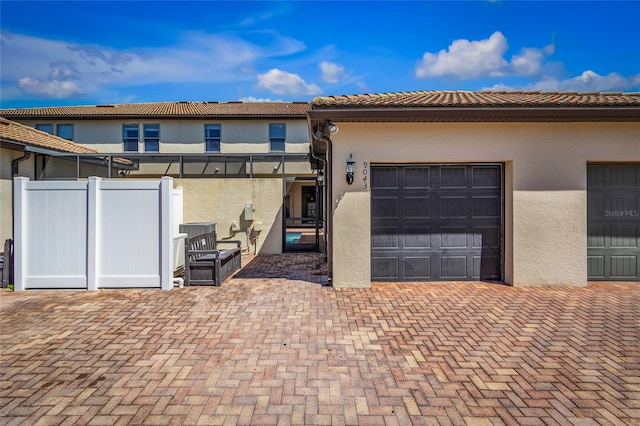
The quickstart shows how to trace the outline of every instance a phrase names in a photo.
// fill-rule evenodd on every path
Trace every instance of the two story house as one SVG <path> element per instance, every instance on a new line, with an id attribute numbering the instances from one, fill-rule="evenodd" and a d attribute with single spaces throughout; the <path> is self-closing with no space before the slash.
<path id="1" fill-rule="evenodd" d="M 184 222 L 215 222 L 221 238 L 241 239 L 245 251 L 253 253 L 280 253 L 284 251 L 318 250 L 320 246 L 322 215 L 322 187 L 310 165 L 307 114 L 311 104 L 303 102 L 268 102 L 260 103 L 226 102 L 161 102 L 149 103 L 14 109 L 1 110 L 0 115 L 27 126 L 78 143 L 104 156 L 103 178 L 145 178 L 173 176 L 176 185 L 183 187 L 185 201 Z M 52 179 L 85 178 L 96 173 L 77 155 L 61 155 L 45 157 L 33 156 L 33 166 L 28 171 L 24 166 L 18 173 L 34 179 Z M 114 157 L 131 163 L 126 166 L 113 162 Z M 79 167 L 61 167 L 70 162 L 77 163 Z M 245 214 L 248 208 L 253 211 L 251 220 Z"/>

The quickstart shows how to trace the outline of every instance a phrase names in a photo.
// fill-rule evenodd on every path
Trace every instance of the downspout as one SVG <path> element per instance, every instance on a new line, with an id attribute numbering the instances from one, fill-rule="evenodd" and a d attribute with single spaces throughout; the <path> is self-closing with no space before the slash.
<path id="1" fill-rule="evenodd" d="M 310 124 L 310 118 L 309 121 L 309 127 L 312 139 L 310 152 L 313 157 L 319 160 L 323 163 L 325 168 L 326 196 L 325 207 L 326 211 L 325 230 L 325 237 L 326 239 L 325 248 L 327 252 L 327 271 L 328 285 L 332 287 L 333 273 L 333 256 L 332 243 L 333 239 L 332 230 L 333 221 L 332 190 L 332 140 L 324 134 L 321 138 L 316 137 Z M 313 139 L 327 144 L 326 161 L 314 155 L 313 144 Z"/>
<path id="2" fill-rule="evenodd" d="M 29 159 L 31 155 L 31 152 L 27 151 L 25 151 L 23 156 L 15 159 L 12 162 L 12 177 L 16 177 L 19 173 L 19 163 L 20 163 Z"/>

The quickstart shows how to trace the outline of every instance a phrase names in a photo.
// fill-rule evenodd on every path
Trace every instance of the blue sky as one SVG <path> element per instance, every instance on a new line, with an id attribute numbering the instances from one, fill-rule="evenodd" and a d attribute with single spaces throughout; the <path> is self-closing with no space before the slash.
<path id="1" fill-rule="evenodd" d="M 0 1 L 1 43 L 1 108 L 162 101 L 253 101 L 257 100 L 310 101 L 314 96 L 423 90 L 497 90 L 640 91 L 640 2 L 554 1 L 322 1 L 269 2 L 167 1 Z"/>

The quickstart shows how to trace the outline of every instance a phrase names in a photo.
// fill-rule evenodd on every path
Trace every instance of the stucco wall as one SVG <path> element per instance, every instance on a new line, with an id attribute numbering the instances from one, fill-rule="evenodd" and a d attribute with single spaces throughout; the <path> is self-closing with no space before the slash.
<path id="1" fill-rule="evenodd" d="M 123 151 L 123 124 L 140 124 L 140 131 L 139 152 L 144 152 L 143 133 L 142 124 L 160 124 L 160 153 L 205 153 L 204 134 L 204 124 L 222 124 L 221 131 L 221 153 L 269 153 L 269 123 L 286 123 L 286 152 L 295 153 L 304 153 L 308 152 L 309 137 L 306 119 L 275 119 L 266 120 L 221 120 L 217 119 L 207 120 L 91 120 L 65 121 L 74 125 L 74 141 L 104 153 L 117 153 Z M 16 120 L 22 123 L 34 127 L 37 121 L 27 120 Z M 63 123 L 63 121 L 46 121 L 54 124 Z"/>
<path id="2" fill-rule="evenodd" d="M 276 254 L 282 252 L 282 203 L 283 195 L 282 180 L 269 178 L 237 179 L 174 179 L 174 187 L 183 186 L 184 222 L 217 222 L 218 237 L 241 240 L 243 248 L 247 249 L 247 234 L 246 229 L 259 222 L 262 222 L 262 231 L 258 234 L 257 245 L 257 252 L 261 254 Z M 254 203 L 254 219 L 252 223 L 244 220 L 243 212 L 246 203 Z M 230 228 L 234 220 L 243 230 L 234 234 Z M 250 251 L 253 255 L 256 248 L 254 239 L 250 238 Z"/>
<path id="3" fill-rule="evenodd" d="M 7 179 L 0 179 L 0 243 L 3 243 L 7 239 L 12 238 L 12 181 Z"/>
<path id="4" fill-rule="evenodd" d="M 337 287 L 366 287 L 370 285 L 370 189 L 363 189 L 364 163 L 394 162 L 398 163 L 505 162 L 505 281 L 516 286 L 547 285 L 585 286 L 587 281 L 586 262 L 586 177 L 587 161 L 640 161 L 640 123 L 337 123 L 341 131 L 333 137 L 333 284 Z M 351 153 L 358 164 L 354 185 L 349 186 L 345 181 L 345 165 Z"/>
<path id="5" fill-rule="evenodd" d="M 12 238 L 12 161 L 25 155 L 22 151 L 18 151 L 0 148 L 0 244 L 3 244 L 6 239 Z M 19 175 L 33 179 L 33 157 L 24 161 L 19 164 Z"/>

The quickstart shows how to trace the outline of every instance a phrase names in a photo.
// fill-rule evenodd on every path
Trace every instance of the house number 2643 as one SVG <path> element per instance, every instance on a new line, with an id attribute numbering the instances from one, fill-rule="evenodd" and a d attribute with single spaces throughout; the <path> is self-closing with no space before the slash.
<path id="1" fill-rule="evenodd" d="M 363 172 L 362 170 L 363 176 L 363 189 L 366 190 L 367 190 L 369 186 L 368 175 L 368 162 L 364 162 L 363 165 Z"/>

